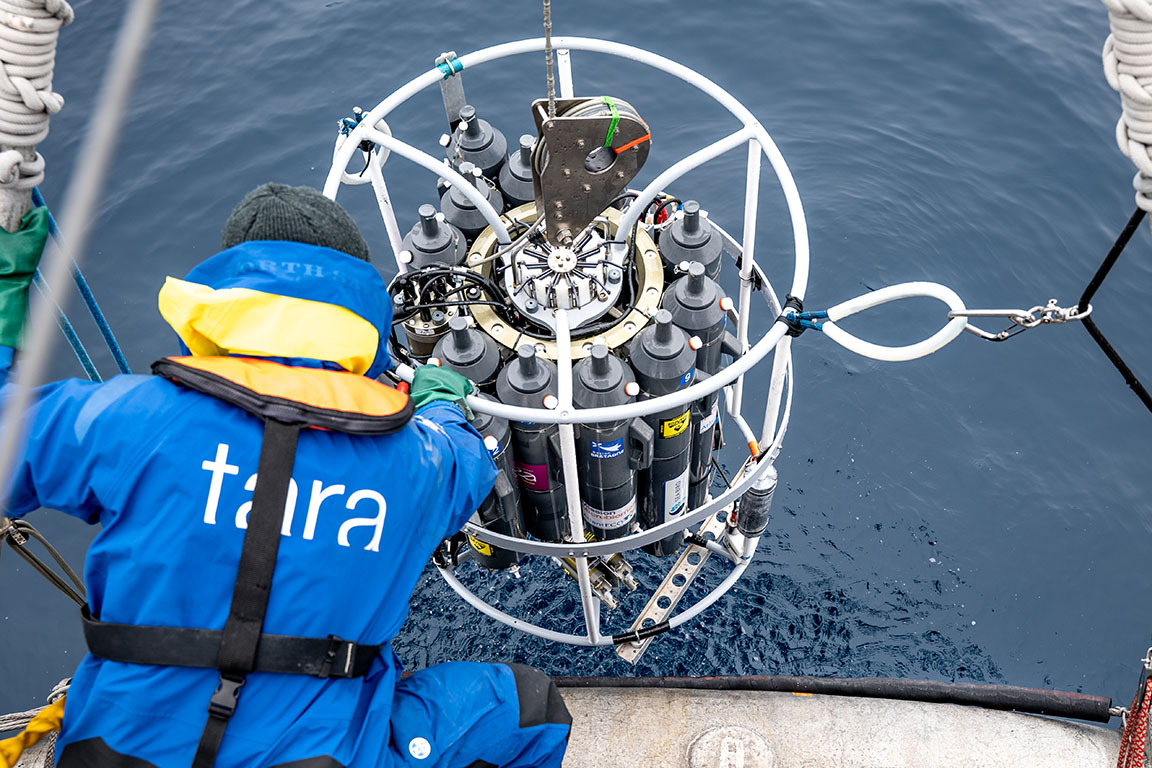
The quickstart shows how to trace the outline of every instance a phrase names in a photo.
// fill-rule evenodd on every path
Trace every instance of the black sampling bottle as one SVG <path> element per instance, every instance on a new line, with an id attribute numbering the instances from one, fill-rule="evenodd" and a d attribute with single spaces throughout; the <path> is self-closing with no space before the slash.
<path id="1" fill-rule="evenodd" d="M 518 148 L 511 152 L 498 177 L 500 190 L 509 209 L 534 201 L 534 190 L 531 163 L 531 154 L 536 138 L 528 133 L 520 137 Z"/>
<path id="2" fill-rule="evenodd" d="M 404 238 L 402 244 L 403 249 L 412 255 L 408 269 L 419 270 L 430 265 L 453 266 L 463 264 L 468 248 L 463 234 L 440 216 L 433 205 L 425 204 L 418 209 L 419 220 Z"/>
<path id="3" fill-rule="evenodd" d="M 695 261 L 702 264 L 708 277 L 713 280 L 718 279 L 722 264 L 723 243 L 697 202 L 693 200 L 684 202 L 682 211 L 678 213 L 672 224 L 659 235 L 658 248 L 664 262 L 666 274 L 672 274 L 674 269 L 683 262 Z"/>
<path id="4" fill-rule="evenodd" d="M 556 424 L 513 421 L 511 427 L 515 471 L 520 488 L 526 524 L 530 533 L 543 541 L 561 541 L 568 531 L 567 508 Z M 555 399 L 557 392 L 557 373 L 554 363 L 537 356 L 535 346 L 526 343 L 499 373 L 496 386 L 498 400 L 506 404 L 531 408 L 543 408 L 548 398 Z"/>
<path id="5" fill-rule="evenodd" d="M 687 511 L 690 474 L 689 462 L 692 431 L 692 409 L 690 405 L 681 405 L 643 417 L 653 432 L 653 459 L 649 469 L 641 471 L 639 476 L 640 518 L 643 527 L 650 528 L 681 516 Z M 662 309 L 656 313 L 653 324 L 642 330 L 630 344 L 630 361 L 644 397 L 651 398 L 673 393 L 690 385 L 694 381 L 696 352 L 687 333 L 674 325 L 670 311 Z M 675 554 L 683 540 L 683 531 L 677 532 L 644 548 L 653 555 Z"/>
<path id="6" fill-rule="evenodd" d="M 471 380 L 483 393 L 492 394 L 495 390 L 495 383 L 501 364 L 501 359 L 496 342 L 488 335 L 473 327 L 469 319 L 462 316 L 454 316 L 448 322 L 449 332 L 437 341 L 432 354 L 443 365 Z"/>
<path id="7" fill-rule="evenodd" d="M 457 186 L 451 186 L 441 196 L 441 209 L 447 221 L 454 226 L 471 242 L 490 225 L 481 210 Z M 469 162 L 460 163 L 459 172 L 491 205 L 497 213 L 503 212 L 503 200 L 499 191 L 483 176 L 478 168 Z"/>
<path id="8" fill-rule="evenodd" d="M 506 419 L 477 412 L 471 422 L 474 428 L 483 436 L 485 445 L 497 468 L 498 474 L 492 491 L 482 504 L 478 512 L 480 523 L 485 529 L 505 535 L 520 538 L 524 538 L 526 529 L 512 458 L 510 425 Z M 512 550 L 489 544 L 469 535 L 468 540 L 478 564 L 490 569 L 502 569 L 518 564 L 524 555 Z"/>
<path id="9" fill-rule="evenodd" d="M 447 154 L 453 165 L 461 169 L 464 162 L 471 163 L 488 179 L 495 182 L 501 169 L 507 158 L 507 142 L 503 133 L 478 116 L 475 107 L 471 105 L 464 105 L 458 113 L 459 120 L 446 148 Z"/>
<path id="10" fill-rule="evenodd" d="M 696 367 L 700 378 L 718 373 L 721 367 L 721 347 L 726 327 L 728 300 L 720 286 L 706 275 L 703 265 L 698 262 L 689 262 L 687 274 L 674 281 L 665 294 L 661 306 L 669 311 L 676 326 L 700 340 L 700 347 L 696 351 Z M 704 502 L 710 486 L 712 454 L 718 427 L 719 414 L 718 401 L 720 392 L 714 392 L 693 403 L 693 429 L 691 445 L 689 507 L 694 509 Z"/>
<path id="11" fill-rule="evenodd" d="M 622 537 L 631 530 L 637 516 L 637 470 L 649 468 L 652 457 L 652 430 L 640 417 L 609 422 L 579 425 L 576 442 L 577 462 L 580 474 L 580 495 L 585 528 L 594 538 L 602 540 Z M 579 408 L 609 407 L 633 402 L 640 389 L 629 366 L 611 354 L 605 344 L 597 343 L 592 346 L 589 356 L 577 364 L 573 372 L 573 402 Z"/>

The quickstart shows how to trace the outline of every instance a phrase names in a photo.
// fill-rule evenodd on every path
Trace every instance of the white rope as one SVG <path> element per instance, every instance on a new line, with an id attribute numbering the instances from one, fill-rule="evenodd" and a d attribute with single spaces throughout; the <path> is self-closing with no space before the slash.
<path id="1" fill-rule="evenodd" d="M 1108 10 L 1111 32 L 1103 47 L 1103 62 L 1105 75 L 1111 87 L 1121 93 L 1122 113 L 1116 127 L 1116 140 L 1120 149 L 1138 169 L 1133 181 L 1137 205 L 1144 210 L 1152 212 L 1152 78 L 1152 0 L 1102 0 Z"/>
<path id="2" fill-rule="evenodd" d="M 28 724 L 45 707 L 41 707 L 26 711 L 0 715 L 0 733 L 23 730 Z"/>
<path id="3" fill-rule="evenodd" d="M 44 159 L 34 148 L 49 134 L 49 116 L 60 111 L 64 102 L 63 97 L 51 89 L 58 31 L 73 20 L 73 10 L 65 0 L 0 0 L 0 144 L 10 148 L 0 152 L 0 189 L 30 190 L 44 179 Z"/>
<path id="4" fill-rule="evenodd" d="M 876 360 L 891 362 L 909 361 L 934 353 L 959 336 L 967 325 L 965 304 L 953 290 L 940 284 L 928 282 L 909 282 L 886 287 L 837 304 L 826 311 L 797 313 L 793 310 L 785 309 L 789 316 L 810 323 L 809 327 L 822 331 L 830 339 L 856 354 Z M 837 326 L 836 322 L 866 309 L 890 302 L 913 297 L 935 298 L 948 306 L 951 311 L 949 321 L 930 337 L 914 344 L 896 347 L 880 345 L 860 339 Z"/>

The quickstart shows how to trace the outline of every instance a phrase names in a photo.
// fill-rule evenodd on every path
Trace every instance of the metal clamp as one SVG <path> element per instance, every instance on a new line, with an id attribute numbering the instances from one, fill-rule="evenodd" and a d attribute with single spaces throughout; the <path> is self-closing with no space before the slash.
<path id="1" fill-rule="evenodd" d="M 1053 298 L 1045 305 L 1037 305 L 1027 310 L 1017 309 L 969 309 L 948 312 L 949 319 L 960 318 L 1005 318 L 1013 323 L 998 333 L 990 333 L 970 323 L 963 329 L 988 341 L 1003 341 L 1027 330 L 1044 324 L 1059 324 L 1082 320 L 1091 314 L 1093 308 L 1090 304 L 1082 312 L 1078 306 L 1063 308 L 1057 305 L 1057 300 Z"/>
<path id="2" fill-rule="evenodd" d="M 351 185 L 370 183 L 370 178 L 364 175 L 373 159 L 381 167 L 387 160 L 391 153 L 390 149 L 377 146 L 375 142 L 369 139 L 363 139 L 358 142 L 358 148 L 365 156 L 365 167 L 355 174 L 349 174 L 346 169 L 342 175 L 343 183 Z M 338 132 L 333 152 L 334 158 L 350 135 L 363 123 L 368 114 L 360 106 L 354 106 L 352 114 L 337 121 Z M 374 127 L 386 135 L 391 136 L 392 132 L 385 119 L 381 119 L 376 122 Z"/>
<path id="3" fill-rule="evenodd" d="M 23 546 L 27 542 L 27 538 L 20 532 L 11 519 L 5 516 L 0 516 L 0 544 L 4 538 L 8 538 L 13 545 Z"/>

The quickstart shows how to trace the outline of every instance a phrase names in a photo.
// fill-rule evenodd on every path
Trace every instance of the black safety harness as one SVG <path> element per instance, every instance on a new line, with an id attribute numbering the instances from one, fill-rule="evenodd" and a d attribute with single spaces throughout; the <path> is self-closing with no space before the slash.
<path id="1" fill-rule="evenodd" d="M 83 609 L 84 635 L 92 655 L 112 661 L 151 665 L 214 668 L 220 672 L 192 768 L 212 768 L 247 675 L 253 671 L 308 675 L 323 678 L 349 678 L 365 676 L 382 646 L 358 643 L 337 637 L 313 638 L 266 634 L 262 632 L 281 537 L 280 533 L 300 429 L 315 428 L 358 434 L 386 434 L 400 429 L 412 418 L 413 404 L 403 393 L 355 374 L 292 368 L 249 358 L 168 358 L 153 364 L 153 373 L 242 408 L 265 421 L 255 489 L 228 617 L 222 630 L 103 623 Z M 349 400 L 371 404 L 365 413 L 332 407 L 333 401 L 345 407 Z M 298 399 L 301 381 L 314 384 L 315 397 L 306 402 Z"/>

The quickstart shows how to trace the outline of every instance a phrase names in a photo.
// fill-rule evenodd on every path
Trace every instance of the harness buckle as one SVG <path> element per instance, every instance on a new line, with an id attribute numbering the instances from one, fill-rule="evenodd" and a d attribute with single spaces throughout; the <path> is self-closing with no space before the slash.
<path id="1" fill-rule="evenodd" d="M 317 676 L 321 678 L 337 677 L 342 678 L 352 677 L 351 673 L 355 643 L 351 641 L 347 641 L 335 635 L 328 635 L 328 644 L 322 664 Z M 336 663 L 338 655 L 342 649 L 344 653 L 344 659 L 340 666 L 333 673 L 333 668 Z"/>
<path id="2" fill-rule="evenodd" d="M 240 690 L 244 685 L 246 681 L 244 677 L 236 679 L 221 674 L 216 688 L 208 707 L 210 716 L 225 720 L 230 719 L 236 708 Z"/>

